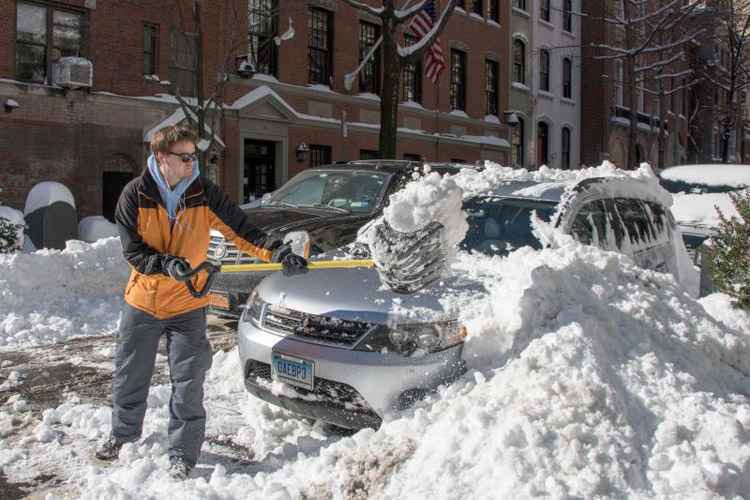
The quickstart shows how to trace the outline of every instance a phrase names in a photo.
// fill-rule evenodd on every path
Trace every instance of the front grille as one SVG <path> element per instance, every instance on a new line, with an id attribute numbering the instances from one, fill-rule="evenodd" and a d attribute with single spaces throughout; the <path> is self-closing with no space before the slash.
<path id="1" fill-rule="evenodd" d="M 227 240 L 222 236 L 211 233 L 209 245 L 209 256 L 212 260 L 221 262 L 221 264 L 247 264 L 260 262 L 260 259 L 248 255 L 242 252 L 231 242 Z"/>
<path id="2" fill-rule="evenodd" d="M 347 346 L 352 346 L 377 324 L 365 322 L 346 320 L 324 316 L 308 314 L 274 305 L 267 307 L 262 326 L 273 331 L 289 335 L 296 335 L 306 338 Z"/>
<path id="3" fill-rule="evenodd" d="M 288 385 L 288 387 L 299 393 L 302 398 L 312 396 L 315 400 L 328 406 L 350 410 L 364 412 L 370 412 L 372 411 L 367 403 L 357 390 L 347 384 L 315 376 L 314 384 L 314 390 L 312 391 L 299 387 Z M 272 381 L 271 372 L 271 368 L 269 364 L 253 360 L 249 360 L 246 366 L 246 378 L 262 382 L 269 383 Z"/>

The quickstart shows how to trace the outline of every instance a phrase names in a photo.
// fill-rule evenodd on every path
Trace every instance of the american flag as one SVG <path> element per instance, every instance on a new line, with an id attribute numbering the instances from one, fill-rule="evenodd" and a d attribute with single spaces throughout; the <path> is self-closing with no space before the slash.
<path id="1" fill-rule="evenodd" d="M 423 7 L 413 18 L 409 26 L 409 28 L 419 40 L 429 33 L 436 22 L 437 16 L 434 0 L 428 0 Z M 438 37 L 433 45 L 427 49 L 425 59 L 425 74 L 433 83 L 437 83 L 440 73 L 447 67 L 441 46 L 440 38 Z"/>

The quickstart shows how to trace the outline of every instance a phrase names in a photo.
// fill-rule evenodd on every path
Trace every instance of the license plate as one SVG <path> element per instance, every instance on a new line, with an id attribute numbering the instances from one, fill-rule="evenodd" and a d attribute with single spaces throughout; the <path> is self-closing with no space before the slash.
<path id="1" fill-rule="evenodd" d="M 229 300 L 227 295 L 212 292 L 208 294 L 209 300 L 209 305 L 217 308 L 229 310 L 230 308 Z"/>
<path id="2" fill-rule="evenodd" d="M 307 389 L 312 391 L 314 387 L 314 362 L 312 361 L 290 356 L 276 352 L 272 352 L 272 378 L 289 384 Z"/>

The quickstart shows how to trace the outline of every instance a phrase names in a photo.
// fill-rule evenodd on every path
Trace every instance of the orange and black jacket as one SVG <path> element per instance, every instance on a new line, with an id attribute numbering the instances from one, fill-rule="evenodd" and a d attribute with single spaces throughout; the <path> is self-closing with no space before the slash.
<path id="1" fill-rule="evenodd" d="M 206 306 L 209 297 L 195 298 L 189 292 L 185 283 L 175 281 L 165 274 L 163 265 L 166 256 L 177 256 L 185 258 L 194 269 L 207 259 L 211 228 L 220 231 L 227 239 L 232 240 L 241 251 L 270 262 L 272 252 L 264 248 L 268 236 L 264 232 L 252 225 L 243 211 L 209 180 L 201 177 L 196 178 L 183 195 L 184 204 L 179 204 L 174 221 L 170 221 L 156 182 L 146 168 L 143 173 L 126 186 L 120 196 L 115 213 L 115 217 L 125 256 L 132 269 L 125 291 L 125 299 L 127 303 L 160 319 L 168 318 Z M 202 289 L 207 279 L 207 273 L 201 272 L 194 280 L 196 289 Z"/>

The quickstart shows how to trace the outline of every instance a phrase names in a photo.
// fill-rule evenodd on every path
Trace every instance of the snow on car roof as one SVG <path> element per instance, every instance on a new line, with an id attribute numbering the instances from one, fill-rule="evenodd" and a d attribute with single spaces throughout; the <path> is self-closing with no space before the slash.
<path id="1" fill-rule="evenodd" d="M 675 166 L 665 169 L 660 174 L 661 178 L 672 181 L 679 181 L 691 184 L 700 184 L 708 186 L 729 186 L 741 188 L 750 186 L 750 165 L 736 164 L 698 164 L 694 165 Z"/>

